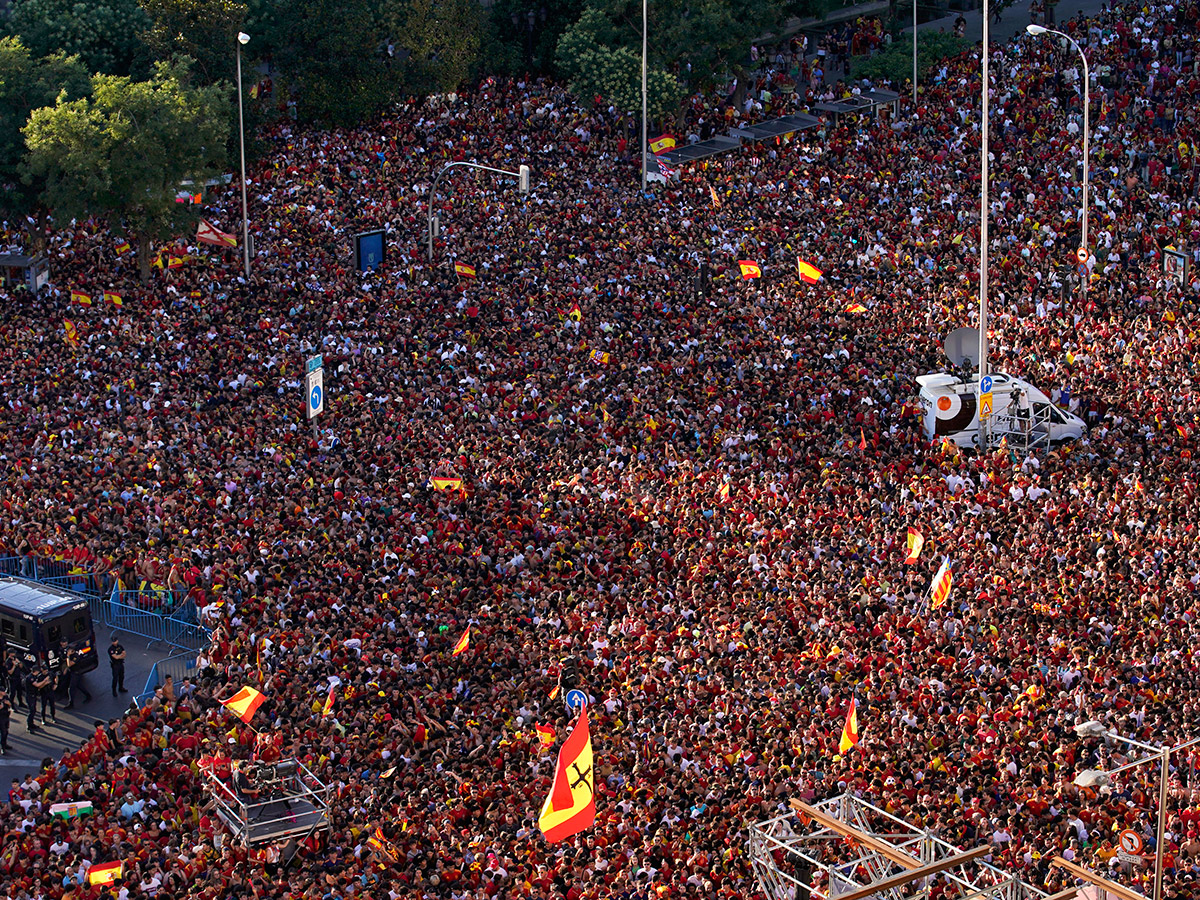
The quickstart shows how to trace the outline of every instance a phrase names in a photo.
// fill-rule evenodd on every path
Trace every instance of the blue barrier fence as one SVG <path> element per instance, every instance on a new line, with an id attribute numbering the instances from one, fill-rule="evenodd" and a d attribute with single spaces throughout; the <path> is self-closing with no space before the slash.
<path id="1" fill-rule="evenodd" d="M 172 675 L 173 681 L 177 686 L 185 677 L 195 677 L 196 671 L 197 653 L 190 651 L 186 651 L 159 661 L 152 667 L 142 693 L 135 698 L 140 707 L 150 700 L 168 675 Z"/>

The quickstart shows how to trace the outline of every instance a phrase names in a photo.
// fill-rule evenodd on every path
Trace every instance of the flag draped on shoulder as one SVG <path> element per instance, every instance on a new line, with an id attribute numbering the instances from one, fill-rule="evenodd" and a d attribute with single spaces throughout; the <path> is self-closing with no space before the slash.
<path id="1" fill-rule="evenodd" d="M 232 697 L 220 702 L 244 723 L 249 724 L 258 708 L 264 703 L 266 698 L 262 693 L 246 685 Z"/>
<path id="2" fill-rule="evenodd" d="M 594 824 L 596 811 L 594 793 L 594 765 L 587 710 L 585 705 L 574 728 L 560 749 L 552 787 L 539 815 L 538 826 L 550 843 L 560 841 L 589 828 Z"/>
<path id="3" fill-rule="evenodd" d="M 857 716 L 856 701 L 852 697 L 839 743 L 839 754 L 844 754 L 859 743 L 860 737 Z"/>
<path id="4" fill-rule="evenodd" d="M 915 564 L 919 557 L 924 544 L 924 538 L 916 528 L 909 526 L 907 533 L 907 554 L 905 560 L 905 564 Z"/>
<path id="5" fill-rule="evenodd" d="M 939 609 L 946 602 L 950 595 L 952 587 L 952 567 L 949 558 L 945 558 L 932 583 L 931 604 L 932 609 Z"/>

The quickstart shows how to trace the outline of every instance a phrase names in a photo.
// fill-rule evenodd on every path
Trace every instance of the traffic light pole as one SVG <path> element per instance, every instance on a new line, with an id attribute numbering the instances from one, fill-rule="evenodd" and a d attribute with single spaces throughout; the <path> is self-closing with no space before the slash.
<path id="1" fill-rule="evenodd" d="M 431 188 L 428 203 L 428 221 L 427 225 L 428 255 L 429 260 L 433 261 L 435 236 L 433 215 L 438 183 L 442 177 L 452 169 L 458 167 L 471 168 L 516 177 L 518 181 L 519 193 L 528 194 L 529 190 L 530 166 L 522 164 L 517 171 L 506 170 L 469 162 L 453 162 L 442 168 L 435 178 Z"/>

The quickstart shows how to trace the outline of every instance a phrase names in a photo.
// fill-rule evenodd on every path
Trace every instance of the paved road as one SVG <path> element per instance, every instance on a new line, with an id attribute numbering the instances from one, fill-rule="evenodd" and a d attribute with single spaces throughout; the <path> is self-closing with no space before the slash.
<path id="1" fill-rule="evenodd" d="M 118 718 L 129 705 L 132 697 L 142 692 L 153 664 L 171 654 L 171 649 L 159 644 L 150 649 L 142 638 L 122 633 L 120 639 L 127 652 L 126 669 L 126 686 L 130 692 L 113 698 L 110 688 L 111 677 L 107 655 L 111 634 L 107 627 L 97 627 L 96 631 L 100 658 L 99 668 L 83 677 L 83 682 L 94 698 L 89 702 L 80 702 L 74 710 L 65 710 L 59 702 L 57 721 L 38 728 L 38 732 L 31 735 L 26 730 L 26 712 L 24 708 L 14 712 L 10 734 L 11 751 L 0 757 L 0 785 L 6 789 L 13 778 L 22 778 L 27 773 L 36 774 L 46 756 L 56 760 L 65 752 L 76 748 L 93 733 L 96 721 Z"/>
<path id="2" fill-rule="evenodd" d="M 993 43 L 1005 43 L 1022 33 L 1031 20 L 1029 12 L 1030 0 L 1019 0 L 1004 11 L 1001 21 L 997 24 L 993 16 L 989 28 L 989 41 Z M 956 19 L 961 15 L 966 19 L 965 36 L 970 41 L 982 41 L 982 10 L 962 12 L 952 11 L 945 17 L 920 24 L 918 28 L 918 41 L 921 32 L 927 31 L 952 33 Z M 1102 0 L 1060 0 L 1054 11 L 1056 23 L 1062 23 L 1078 14 L 1095 15 L 1107 4 Z M 902 6 L 911 13 L 911 6 L 901 1 Z M 911 26 L 905 29 L 909 34 L 912 30 Z"/>

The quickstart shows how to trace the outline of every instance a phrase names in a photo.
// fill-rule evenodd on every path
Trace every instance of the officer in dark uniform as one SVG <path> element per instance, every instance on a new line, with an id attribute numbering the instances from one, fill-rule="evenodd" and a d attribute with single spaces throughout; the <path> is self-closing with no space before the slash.
<path id="1" fill-rule="evenodd" d="M 0 753 L 6 753 L 11 749 L 8 740 L 12 710 L 12 704 L 5 691 L 0 690 Z"/>
<path id="2" fill-rule="evenodd" d="M 114 632 L 108 651 L 112 675 L 112 694 L 115 698 L 120 690 L 122 694 L 127 692 L 124 684 L 126 651 Z"/>
<path id="3" fill-rule="evenodd" d="M 47 670 L 35 664 L 28 669 L 25 680 L 25 690 L 29 705 L 27 723 L 27 730 L 31 733 L 35 733 L 37 729 L 34 724 L 39 698 L 41 699 L 43 712 L 42 724 L 45 725 L 45 706 L 50 705 L 53 709 L 53 687 L 54 681 Z M 46 694 L 48 690 L 49 699 L 47 704 Z"/>
<path id="4" fill-rule="evenodd" d="M 85 702 L 91 702 L 92 696 L 83 683 L 81 669 L 83 663 L 81 654 L 74 648 L 69 648 L 64 639 L 61 652 L 65 654 L 65 669 L 67 684 L 67 709 L 73 709 L 75 705 L 75 693 L 82 692 Z"/>

